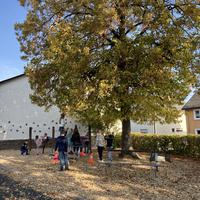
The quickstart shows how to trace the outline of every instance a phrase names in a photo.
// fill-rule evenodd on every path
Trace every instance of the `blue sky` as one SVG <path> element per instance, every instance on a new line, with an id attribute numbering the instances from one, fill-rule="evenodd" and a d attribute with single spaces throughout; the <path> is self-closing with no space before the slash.
<path id="1" fill-rule="evenodd" d="M 26 14 L 26 10 L 22 7 L 20 5 L 18 1 L 19 0 L 5 0 L 1 2 L 0 11 L 0 81 L 20 74 L 24 72 L 24 68 L 25 64 L 20 58 L 21 54 L 19 45 L 15 35 L 14 24 L 17 22 L 22 22 L 25 18 Z"/>

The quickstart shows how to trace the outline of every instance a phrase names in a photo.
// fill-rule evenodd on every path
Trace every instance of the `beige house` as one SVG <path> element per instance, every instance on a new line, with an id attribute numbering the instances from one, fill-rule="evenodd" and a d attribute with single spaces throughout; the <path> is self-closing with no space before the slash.
<path id="1" fill-rule="evenodd" d="M 197 91 L 191 98 L 184 106 L 182 109 L 185 110 L 186 117 L 187 129 L 188 134 L 199 134 L 200 136 L 200 93 L 199 95 Z"/>

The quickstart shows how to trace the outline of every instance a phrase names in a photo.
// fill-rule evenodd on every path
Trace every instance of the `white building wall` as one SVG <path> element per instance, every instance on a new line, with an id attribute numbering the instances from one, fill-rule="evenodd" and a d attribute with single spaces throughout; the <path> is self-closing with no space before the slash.
<path id="1" fill-rule="evenodd" d="M 55 127 L 55 137 L 59 135 L 58 128 L 58 123 L 60 115 L 58 109 L 54 107 L 49 110 L 49 112 L 45 112 L 44 109 L 36 105 L 32 104 L 29 95 L 31 92 L 28 81 L 27 77 L 22 76 L 17 78 L 16 78 L 0 83 L 0 140 L 26 139 L 28 139 L 29 135 L 29 127 L 33 127 L 32 134 L 33 139 L 37 135 L 42 135 L 46 132 L 50 137 L 52 134 L 52 127 Z M 67 127 L 72 128 L 77 124 L 81 135 L 85 134 L 88 128 L 80 124 L 70 117 L 66 117 L 67 121 Z"/>
<path id="2" fill-rule="evenodd" d="M 132 121 L 131 122 L 131 132 L 135 132 L 142 133 L 140 132 L 147 133 L 154 133 L 154 129 L 155 129 L 155 133 L 162 134 L 187 134 L 186 119 L 185 113 L 186 112 L 182 111 L 182 114 L 178 121 L 180 122 L 176 123 L 165 124 L 161 124 L 157 122 L 156 121 L 155 125 L 153 124 L 138 124 Z"/>

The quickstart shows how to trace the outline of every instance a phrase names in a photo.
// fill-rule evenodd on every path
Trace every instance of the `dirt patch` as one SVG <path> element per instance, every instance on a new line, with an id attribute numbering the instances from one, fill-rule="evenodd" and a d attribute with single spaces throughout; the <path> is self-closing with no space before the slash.
<path id="1" fill-rule="evenodd" d="M 94 166 L 88 166 L 87 161 L 88 157 L 82 157 L 77 161 L 70 161 L 70 171 L 58 172 L 59 166 L 52 164 L 50 155 L 46 154 L 37 156 L 33 149 L 31 155 L 25 156 L 19 155 L 19 151 L 9 150 L 2 150 L 0 153 L 0 199 L 45 199 L 49 200 L 56 199 L 65 200 L 69 199 L 76 200 L 108 200 L 112 199 L 119 200 L 180 200 L 200 200 L 200 162 L 189 159 L 173 158 L 173 163 L 164 162 L 160 164 L 159 171 L 156 178 L 150 167 L 147 154 L 142 154 L 143 160 L 134 160 L 130 158 L 126 158 L 122 160 L 118 159 L 117 152 L 114 156 L 114 160 L 112 164 L 99 163 L 96 161 Z"/>

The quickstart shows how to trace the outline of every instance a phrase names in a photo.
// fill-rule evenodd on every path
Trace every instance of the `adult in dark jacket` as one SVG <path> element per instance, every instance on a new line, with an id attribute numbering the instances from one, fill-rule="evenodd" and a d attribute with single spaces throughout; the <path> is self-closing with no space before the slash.
<path id="1" fill-rule="evenodd" d="M 67 170 L 65 169 L 69 170 L 69 163 L 67 155 L 68 146 L 67 142 L 67 138 L 64 136 L 64 132 L 62 132 L 60 136 L 57 138 L 55 147 L 55 151 L 58 151 L 59 155 L 60 164 L 60 168 L 61 172 L 63 170 Z"/>
<path id="2" fill-rule="evenodd" d="M 73 144 L 74 150 L 74 151 L 78 156 L 79 149 L 81 145 L 80 135 L 78 129 L 77 125 L 76 124 L 72 135 L 72 136 L 71 140 Z"/>

